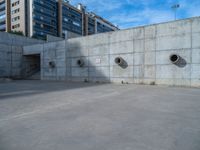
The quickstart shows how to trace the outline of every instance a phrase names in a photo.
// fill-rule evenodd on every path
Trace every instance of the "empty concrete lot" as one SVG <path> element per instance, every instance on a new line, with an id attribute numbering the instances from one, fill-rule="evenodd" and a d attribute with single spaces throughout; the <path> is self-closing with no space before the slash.
<path id="1" fill-rule="evenodd" d="M 0 150 L 200 150 L 200 89 L 182 88 L 149 86 L 141 85 L 121 85 L 103 84 L 81 83 L 56 82 L 38 81 L 11 81 L 13 82 L 0 83 Z"/>

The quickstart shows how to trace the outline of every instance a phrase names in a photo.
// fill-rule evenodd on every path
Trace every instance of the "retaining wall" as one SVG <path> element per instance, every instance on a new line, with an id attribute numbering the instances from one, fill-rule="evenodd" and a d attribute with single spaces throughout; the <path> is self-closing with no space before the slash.
<path id="1" fill-rule="evenodd" d="M 42 73 L 42 79 L 47 80 L 61 80 L 84 81 L 126 83 L 151 84 L 158 84 L 171 85 L 186 86 L 199 87 L 200 85 L 200 17 L 197 17 L 188 19 L 146 26 L 113 32 L 106 33 L 71 39 L 64 41 L 42 44 L 39 46 L 41 51 Z M 173 64 L 169 58 L 171 54 L 178 54 L 184 61 L 180 64 Z M 115 63 L 115 57 L 122 57 L 125 61 L 125 65 L 120 66 Z M 79 67 L 76 61 L 80 59 L 84 61 L 84 67 Z M 53 61 L 56 64 L 54 68 L 49 67 L 49 61 Z M 34 46 L 24 47 L 25 52 L 31 49 L 34 49 Z"/>
<path id="2" fill-rule="evenodd" d="M 44 41 L 33 39 L 30 38 L 17 35 L 11 34 L 4 32 L 0 32 L 0 72 L 0 78 L 8 77 L 15 78 L 21 78 L 21 74 L 23 70 L 22 68 L 23 60 L 22 54 L 23 50 L 23 46 L 32 45 L 39 43 L 43 43 L 46 41 Z"/>

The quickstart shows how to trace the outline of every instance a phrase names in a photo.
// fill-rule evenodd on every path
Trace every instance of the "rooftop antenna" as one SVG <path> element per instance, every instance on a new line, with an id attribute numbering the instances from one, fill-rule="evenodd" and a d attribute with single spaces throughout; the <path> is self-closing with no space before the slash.
<path id="1" fill-rule="evenodd" d="M 180 4 L 175 4 L 171 6 L 171 7 L 174 12 L 174 18 L 176 21 L 177 17 L 177 11 L 179 7 L 180 9 Z"/>

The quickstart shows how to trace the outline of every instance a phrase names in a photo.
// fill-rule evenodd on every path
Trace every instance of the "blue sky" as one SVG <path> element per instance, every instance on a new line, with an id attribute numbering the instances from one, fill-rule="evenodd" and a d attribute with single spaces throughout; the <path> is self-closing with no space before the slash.
<path id="1" fill-rule="evenodd" d="M 88 11 L 91 11 L 107 19 L 111 22 L 118 26 L 122 29 L 138 26 L 163 22 L 174 20 L 174 13 L 171 8 L 171 6 L 179 2 L 180 6 L 180 7 L 177 12 L 177 18 L 180 19 L 197 16 L 200 16 L 200 0 L 70 0 L 70 4 L 71 3 L 75 5 L 78 3 L 81 3 L 87 6 Z"/>

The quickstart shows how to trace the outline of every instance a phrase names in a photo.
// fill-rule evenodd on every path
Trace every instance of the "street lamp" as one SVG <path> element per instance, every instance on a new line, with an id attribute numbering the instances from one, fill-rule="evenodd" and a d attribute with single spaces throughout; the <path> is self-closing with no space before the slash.
<path id="1" fill-rule="evenodd" d="M 175 15 L 174 16 L 176 21 L 177 17 L 177 9 L 180 8 L 180 4 L 175 4 L 174 6 L 173 4 L 171 8 L 174 10 Z"/>

